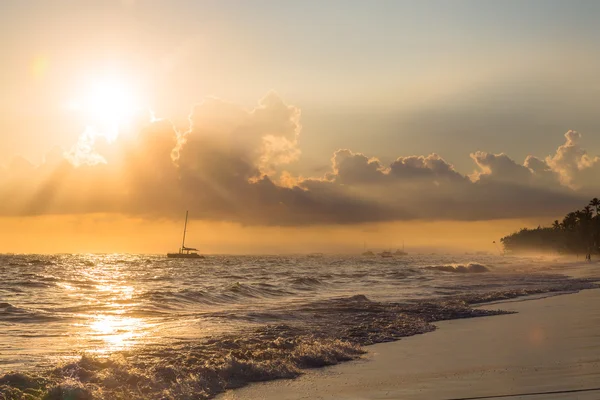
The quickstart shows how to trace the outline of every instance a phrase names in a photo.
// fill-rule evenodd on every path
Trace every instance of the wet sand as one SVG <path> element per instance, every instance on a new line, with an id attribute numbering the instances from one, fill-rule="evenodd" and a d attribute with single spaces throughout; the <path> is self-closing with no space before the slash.
<path id="1" fill-rule="evenodd" d="M 574 399 L 585 400 L 600 399 L 600 289 L 533 300 L 532 299 L 483 306 L 487 308 L 517 311 L 518 314 L 439 322 L 436 332 L 405 338 L 400 341 L 367 347 L 368 354 L 361 360 L 309 372 L 297 379 L 254 384 L 244 388 L 227 392 L 218 398 L 222 400 L 260 399 L 294 400 L 299 399 L 386 399 L 427 400 L 465 399 L 470 397 L 485 396 L 490 399 Z M 563 393 L 502 397 L 497 396 L 558 391 Z M 565 391 L 598 388 L 592 391 L 566 393 Z"/>

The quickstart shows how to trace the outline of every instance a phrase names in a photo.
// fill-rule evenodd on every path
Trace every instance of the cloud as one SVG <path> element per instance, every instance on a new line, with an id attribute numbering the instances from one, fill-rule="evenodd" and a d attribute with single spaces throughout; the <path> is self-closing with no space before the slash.
<path id="1" fill-rule="evenodd" d="M 441 182 L 463 182 L 466 178 L 454 170 L 454 167 L 436 154 L 433 153 L 427 156 L 420 156 L 398 157 L 390 166 L 390 175 L 397 179 L 411 180 L 420 179 L 424 179 L 430 182 L 437 184 Z"/>
<path id="2" fill-rule="evenodd" d="M 334 179 L 341 184 L 356 184 L 360 183 L 367 184 L 375 184 L 380 182 L 386 177 L 387 173 L 386 169 L 382 166 L 379 160 L 375 158 L 369 158 L 362 154 L 353 152 L 347 149 L 340 149 L 335 152 L 332 161 L 332 172 L 326 177 L 329 179 Z"/>
<path id="3" fill-rule="evenodd" d="M 473 181 L 490 181 L 503 182 L 528 183 L 532 180 L 533 176 L 532 171 L 528 168 L 515 162 L 505 154 L 492 154 L 479 151 L 470 155 L 473 160 L 479 169 L 472 176 Z"/>
<path id="4" fill-rule="evenodd" d="M 546 158 L 546 162 L 559 176 L 561 183 L 572 188 L 577 189 L 593 184 L 598 185 L 598 177 L 600 173 L 600 158 L 591 156 L 580 146 L 581 134 L 576 131 L 571 130 L 565 133 L 566 142 L 558 148 L 555 154 Z"/>
<path id="5" fill-rule="evenodd" d="M 270 93 L 262 99 L 257 107 L 249 112 L 238 106 L 215 98 L 209 99 L 194 107 L 190 116 L 190 129 L 181 136 L 180 140 L 196 151 L 199 144 L 204 145 L 210 144 L 216 150 L 227 152 L 236 157 L 243 157 L 243 161 L 256 167 L 261 174 L 271 174 L 276 166 L 294 161 L 299 157 L 298 138 L 301 130 L 300 121 L 300 110 L 296 107 L 285 104 L 281 98 L 274 93 Z"/>
<path id="6" fill-rule="evenodd" d="M 69 151 L 55 148 L 50 151 L 42 164 L 37 166 L 18 156 L 0 171 L 0 215 L 70 214 L 102 212 L 141 216 L 150 218 L 179 217 L 184 210 L 189 210 L 195 218 L 238 222 L 251 225 L 286 225 L 339 224 L 418 219 L 474 220 L 557 215 L 585 202 L 594 188 L 600 163 L 597 157 L 590 157 L 579 145 L 580 134 L 570 131 L 566 134 L 566 142 L 545 160 L 529 155 L 521 165 L 505 154 L 493 154 L 479 151 L 471 155 L 477 171 L 468 176 L 460 173 L 452 165 L 437 154 L 402 156 L 385 166 L 379 159 L 346 149 L 337 150 L 332 157 L 329 171 L 309 178 L 295 176 L 285 171 L 285 166 L 300 158 L 301 113 L 298 108 L 287 104 L 276 93 L 270 93 L 252 110 L 212 97 L 192 108 L 187 129 L 181 132 L 167 120 L 146 121 L 136 134 L 123 134 L 111 143 L 96 135 L 91 142 L 89 132 Z"/>
<path id="7" fill-rule="evenodd" d="M 551 215 L 582 202 L 578 194 L 557 184 L 552 185 L 541 166 L 529 157 L 527 163 L 535 168 L 519 164 L 503 154 L 476 153 L 471 156 L 480 170 L 470 177 L 462 175 L 450 164 L 438 155 L 400 157 L 388 166 L 383 166 L 379 160 L 346 150 L 337 151 L 332 161 L 332 170 L 320 179 L 305 179 L 298 184 L 311 192 L 318 190 L 361 200 L 368 204 L 375 204 L 385 211 L 387 219 L 438 219 L 473 220 Z M 363 213 L 364 221 L 376 220 L 374 216 Z"/>
<path id="8" fill-rule="evenodd" d="M 554 170 L 544 161 L 532 155 L 527 156 L 523 164 L 518 163 L 505 154 L 494 154 L 478 151 L 470 155 L 478 168 L 470 177 L 475 182 L 486 183 L 484 182 L 510 183 L 537 187 L 560 188 L 559 174 Z"/>

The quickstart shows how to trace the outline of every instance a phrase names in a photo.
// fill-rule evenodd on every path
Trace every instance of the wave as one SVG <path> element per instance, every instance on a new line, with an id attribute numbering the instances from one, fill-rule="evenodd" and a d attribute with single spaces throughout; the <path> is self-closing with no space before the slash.
<path id="1" fill-rule="evenodd" d="M 4 302 L 0 304 L 0 322 L 21 323 L 34 323 L 55 321 L 60 319 L 60 317 L 47 312 L 31 310 L 17 307 L 9 303 Z"/>
<path id="2" fill-rule="evenodd" d="M 435 270 L 447 272 L 460 273 L 483 273 L 491 271 L 487 266 L 477 263 L 469 263 L 465 265 L 461 264 L 455 264 L 434 266 L 426 267 L 426 269 L 431 270 Z"/>
<path id="3" fill-rule="evenodd" d="M 53 285 L 44 282 L 28 279 L 24 280 L 15 281 L 11 282 L 11 285 L 17 287 L 21 287 L 40 288 L 46 288 L 51 286 Z"/>
<path id="4" fill-rule="evenodd" d="M 316 278 L 308 277 L 299 277 L 291 280 L 291 283 L 294 285 L 310 286 L 314 286 L 323 284 L 324 283 L 320 280 Z"/>
<path id="5" fill-rule="evenodd" d="M 414 277 L 419 277 L 422 275 L 422 271 L 418 269 L 412 268 L 402 268 L 402 269 L 390 271 L 385 273 L 385 277 L 388 278 L 399 280 Z"/>
<path id="6" fill-rule="evenodd" d="M 245 284 L 237 282 L 228 287 L 224 292 L 224 294 L 234 293 L 239 296 L 246 297 L 269 297 L 280 296 L 290 294 L 290 292 L 284 289 L 282 289 L 266 286 L 263 284 L 259 284 L 255 285 L 251 284 Z"/>
<path id="7" fill-rule="evenodd" d="M 6 264 L 7 265 L 12 267 L 33 266 L 52 266 L 57 264 L 53 261 L 48 259 L 41 259 L 25 257 L 17 256 L 12 256 Z M 3 259 L 7 256 L 2 256 Z"/>
<path id="8" fill-rule="evenodd" d="M 86 399 L 99 398 L 125 398 L 129 399 L 170 398 L 178 399 L 189 398 L 206 399 L 226 390 L 236 388 L 254 382 L 297 377 L 302 369 L 320 367 L 354 359 L 363 353 L 359 346 L 335 339 L 319 340 L 312 338 L 290 338 L 276 337 L 244 350 L 234 344 L 229 354 L 215 355 L 204 362 L 180 362 L 186 359 L 199 360 L 205 358 L 203 349 L 187 350 L 181 347 L 175 349 L 175 353 L 168 349 L 158 349 L 161 359 L 148 368 L 130 358 L 106 359 L 84 356 L 78 361 L 48 371 L 47 377 L 13 373 L 0 377 L 0 394 L 5 393 L 14 398 Z"/>
<path id="9" fill-rule="evenodd" d="M 270 284 L 260 283 L 253 285 L 244 284 L 236 282 L 218 290 L 214 290 L 210 291 L 206 290 L 184 289 L 174 290 L 156 290 L 143 293 L 140 298 L 152 301 L 165 308 L 170 308 L 192 303 L 211 305 L 222 304 L 235 303 L 247 298 L 268 298 L 289 295 L 290 291 L 276 287 Z"/>
<path id="10" fill-rule="evenodd" d="M 297 377 L 305 369 L 331 365 L 360 357 L 363 352 L 362 346 L 390 341 L 435 330 L 434 322 L 443 320 L 505 314 L 502 310 L 486 310 L 470 306 L 481 302 L 512 298 L 543 291 L 550 292 L 571 291 L 598 287 L 592 281 L 566 278 L 561 281 L 544 280 L 545 286 L 487 293 L 472 293 L 427 300 L 402 303 L 377 302 L 361 295 L 324 300 L 270 312 L 268 318 L 277 319 L 277 315 L 295 315 L 295 320 L 285 324 L 271 324 L 241 331 L 234 335 L 226 335 L 162 345 L 149 345 L 114 354 L 108 358 L 96 358 L 85 355 L 78 361 L 39 371 L 34 374 L 10 373 L 0 377 L 0 395 L 13 399 L 70 398 L 121 398 L 134 399 L 160 398 L 183 399 L 191 398 L 208 399 L 228 389 L 240 387 L 252 382 Z"/>
<path id="11" fill-rule="evenodd" d="M 126 257 L 56 256 L 57 267 L 38 266 L 11 268 L 0 265 L 0 271 L 11 277 L 0 285 L 0 322 L 14 324 L 14 330 L 5 332 L 0 341 L 10 352 L 1 353 L 0 398 L 125 398 L 129 399 L 162 398 L 209 398 L 223 390 L 259 380 L 296 377 L 305 369 L 322 366 L 360 357 L 363 346 L 433 331 L 438 320 L 495 315 L 503 312 L 481 310 L 471 305 L 535 294 L 574 291 L 593 286 L 592 282 L 567 278 L 546 270 L 546 266 L 515 261 L 511 267 L 497 266 L 497 259 L 460 258 L 453 256 L 390 260 L 332 257 L 316 260 L 275 257 L 212 257 L 204 261 L 203 269 L 172 264 L 160 258 Z M 76 337 L 76 346 L 65 347 L 56 336 L 72 323 L 86 322 L 93 315 L 115 315 L 142 319 L 148 325 L 140 328 L 145 336 L 135 340 L 125 350 L 102 354 L 99 359 L 86 355 L 74 363 L 72 349 L 97 350 L 98 335 Z M 29 372 L 3 375 L 9 365 Z M 30 282 L 46 285 L 42 290 L 32 285 L 15 286 L 15 282 Z M 86 268 L 83 261 L 88 259 L 105 268 Z M 478 259 L 489 273 L 475 274 Z M 21 348 L 20 341 L 33 336 L 29 348 Z M 68 357 L 68 364 L 54 364 L 55 357 Z M 52 317 L 59 318 L 60 324 L 45 324 Z M 534 273 L 533 267 L 545 269 L 543 274 Z M 30 320 L 43 322 L 25 326 Z M 0 260 L 11 261 L 11 256 Z"/>

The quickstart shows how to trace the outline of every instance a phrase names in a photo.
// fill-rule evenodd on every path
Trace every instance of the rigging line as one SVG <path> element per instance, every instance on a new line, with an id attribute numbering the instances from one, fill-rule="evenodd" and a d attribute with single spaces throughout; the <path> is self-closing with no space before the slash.
<path id="1" fill-rule="evenodd" d="M 578 393 L 585 392 L 600 391 L 600 386 L 595 388 L 564 390 L 555 391 L 523 393 L 513 394 L 491 395 L 471 397 L 462 397 L 458 398 L 446 399 L 447 400 L 479 400 L 490 399 L 507 398 L 523 396 L 535 396 L 542 395 L 559 394 Z"/>

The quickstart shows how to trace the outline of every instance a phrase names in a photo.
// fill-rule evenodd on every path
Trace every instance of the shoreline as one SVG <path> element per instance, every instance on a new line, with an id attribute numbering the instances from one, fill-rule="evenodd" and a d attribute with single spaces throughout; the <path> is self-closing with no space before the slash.
<path id="1" fill-rule="evenodd" d="M 107 357 L 83 356 L 80 360 L 62 364 L 28 374 L 17 371 L 0 376 L 0 394 L 14 394 L 19 399 L 27 393 L 41 397 L 47 392 L 80 391 L 90 396 L 134 398 L 150 398 L 161 393 L 170 393 L 171 398 L 213 398 L 227 389 L 239 388 L 251 383 L 312 376 L 315 368 L 331 365 L 356 365 L 345 361 L 361 359 L 361 355 L 367 352 L 366 361 L 372 358 L 372 351 L 393 341 L 405 341 L 421 334 L 434 331 L 452 321 L 462 321 L 478 317 L 510 313 L 514 304 L 537 298 L 546 298 L 596 287 L 598 278 L 593 278 L 595 269 L 574 265 L 560 275 L 524 275 L 514 287 L 488 286 L 492 291 L 468 291 L 457 295 L 405 303 L 371 301 L 364 294 L 307 303 L 298 308 L 298 318 L 307 318 L 311 326 L 266 325 L 239 336 L 218 336 L 194 343 L 182 342 L 172 346 L 147 347 Z M 241 398 L 270 398 L 263 395 L 251 394 Z M 373 347 L 369 345 L 385 342 Z M 310 398 L 321 398 L 316 394 Z"/>
<path id="2" fill-rule="evenodd" d="M 597 388 L 600 381 L 600 318 L 600 289 L 588 289 L 575 293 L 479 305 L 485 309 L 501 309 L 517 313 L 496 316 L 449 320 L 435 323 L 438 329 L 425 335 L 416 335 L 394 342 L 377 344 L 366 347 L 367 353 L 362 359 L 316 370 L 310 370 L 296 379 L 254 383 L 242 388 L 228 391 L 215 398 L 222 400 L 255 399 L 275 400 L 318 399 L 381 399 L 434 400 L 458 399 L 471 397 L 587 389 Z M 536 399 L 598 399 L 600 390 L 580 392 L 548 394 L 526 397 Z"/>

